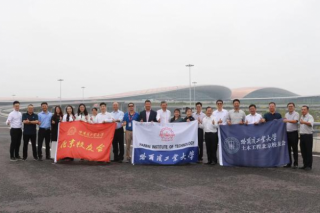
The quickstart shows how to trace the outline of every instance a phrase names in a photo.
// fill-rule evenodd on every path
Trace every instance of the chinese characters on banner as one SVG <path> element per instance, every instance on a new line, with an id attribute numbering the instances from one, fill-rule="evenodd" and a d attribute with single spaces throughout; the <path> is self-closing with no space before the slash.
<path id="1" fill-rule="evenodd" d="M 197 162 L 198 158 L 198 139 L 197 134 L 198 124 L 197 121 L 181 123 L 170 123 L 165 125 L 157 123 L 147 123 L 133 122 L 133 141 L 132 164 L 156 164 L 169 165 L 190 163 Z"/>
<path id="2" fill-rule="evenodd" d="M 66 122 L 60 123 L 59 128 L 59 135 L 57 149 L 57 153 L 55 157 L 55 162 L 66 157 L 80 159 L 86 159 L 90 161 L 99 161 L 110 162 L 110 151 L 115 130 L 116 126 L 116 123 L 94 124 L 90 124 L 85 122 L 79 121 L 73 122 Z"/>
<path id="3" fill-rule="evenodd" d="M 220 165 L 225 166 L 271 167 L 280 166 L 289 163 L 288 145 L 287 143 L 286 124 L 281 120 L 275 120 L 273 121 L 258 125 L 242 125 L 220 126 L 219 131 L 219 149 Z"/>

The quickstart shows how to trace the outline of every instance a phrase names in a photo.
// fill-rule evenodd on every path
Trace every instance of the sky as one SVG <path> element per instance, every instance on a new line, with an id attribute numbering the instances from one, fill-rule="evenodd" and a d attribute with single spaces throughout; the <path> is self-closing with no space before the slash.
<path id="1" fill-rule="evenodd" d="M 300 95 L 319 95 L 320 59 L 320 1 L 316 0 L 202 0 L 125 0 L 84 1 L 78 0 L 30 1 L 0 0 L 0 98 L 15 96 L 19 97 L 59 98 L 59 78 L 64 79 L 62 86 L 62 98 L 82 97 L 81 86 L 85 87 L 85 97 L 99 96 L 138 90 L 189 84 L 189 72 L 185 64 L 195 64 L 191 71 L 191 79 L 199 85 L 215 84 L 231 88 L 254 87 L 277 87 L 289 90 Z"/>

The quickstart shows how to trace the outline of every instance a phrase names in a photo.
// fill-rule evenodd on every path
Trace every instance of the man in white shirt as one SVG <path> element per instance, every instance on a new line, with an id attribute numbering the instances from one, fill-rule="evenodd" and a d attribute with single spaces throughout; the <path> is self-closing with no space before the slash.
<path id="1" fill-rule="evenodd" d="M 313 158 L 312 154 L 313 142 L 313 130 L 314 120 L 313 116 L 309 114 L 309 107 L 307 106 L 303 106 L 301 110 L 302 115 L 300 121 L 300 148 L 303 160 L 303 166 L 298 169 L 311 170 L 312 168 Z"/>
<path id="2" fill-rule="evenodd" d="M 161 109 L 157 111 L 157 117 L 156 117 L 158 122 L 162 124 L 166 124 L 170 122 L 171 114 L 172 113 L 168 110 L 167 109 L 167 102 L 165 101 L 161 101 Z"/>
<path id="3" fill-rule="evenodd" d="M 217 100 L 216 102 L 217 108 L 218 109 L 214 111 L 213 114 L 218 120 L 218 124 L 221 125 L 226 125 L 227 123 L 228 115 L 228 111 L 224 109 L 223 108 L 223 101 L 221 100 Z"/>
<path id="4" fill-rule="evenodd" d="M 295 104 L 293 103 L 288 103 L 287 105 L 288 111 L 285 115 L 284 123 L 285 122 L 287 126 L 287 129 L 288 149 L 290 159 L 290 163 L 283 167 L 287 168 L 291 168 L 292 164 L 293 163 L 293 168 L 297 169 L 298 165 L 298 146 L 299 138 L 298 127 L 299 117 L 299 113 L 295 111 Z M 293 154 L 294 162 L 293 162 L 292 162 L 292 152 L 293 150 Z"/>
<path id="5" fill-rule="evenodd" d="M 249 107 L 250 114 L 246 116 L 245 121 L 246 125 L 251 124 L 257 125 L 263 122 L 263 119 L 261 115 L 257 113 L 256 112 L 256 105 L 252 104 Z"/>
<path id="6" fill-rule="evenodd" d="M 13 105 L 14 110 L 10 113 L 6 122 L 6 124 L 10 126 L 11 127 L 10 132 L 11 139 L 10 150 L 10 160 L 13 161 L 22 160 L 22 159 L 19 154 L 20 144 L 21 146 L 22 130 L 22 116 L 21 112 L 19 112 L 20 107 L 20 103 L 19 101 L 15 101 L 14 100 Z"/>
<path id="7" fill-rule="evenodd" d="M 113 112 L 111 113 L 113 117 L 117 123 L 117 127 L 116 128 L 112 145 L 113 145 L 114 160 L 111 162 L 117 162 L 121 163 L 124 159 L 124 130 L 122 125 L 124 114 L 123 112 L 119 110 L 119 106 L 118 102 L 114 102 L 113 105 Z"/>
<path id="8" fill-rule="evenodd" d="M 218 122 L 216 118 L 212 115 L 212 108 L 207 106 L 206 111 L 206 116 L 201 120 L 203 121 L 199 124 L 203 129 L 205 134 L 205 138 L 207 153 L 208 160 L 207 164 L 210 165 L 216 165 L 217 163 L 217 156 L 218 136 L 217 131 L 218 133 Z"/>
<path id="9" fill-rule="evenodd" d="M 103 103 L 100 103 L 100 111 L 101 111 L 96 117 L 96 123 L 111 123 L 115 121 L 113 117 L 112 118 L 112 114 L 107 112 L 107 107 L 105 106 L 107 106 L 105 102 L 101 102 Z"/>
<path id="10" fill-rule="evenodd" d="M 198 146 L 199 150 L 198 159 L 198 163 L 202 163 L 203 161 L 203 145 L 204 137 L 203 139 L 204 134 L 203 130 L 200 125 L 200 124 L 202 120 L 205 116 L 205 115 L 202 111 L 202 103 L 200 102 L 198 102 L 195 104 L 196 108 L 196 112 L 192 114 L 192 117 L 196 120 L 198 121 Z"/>

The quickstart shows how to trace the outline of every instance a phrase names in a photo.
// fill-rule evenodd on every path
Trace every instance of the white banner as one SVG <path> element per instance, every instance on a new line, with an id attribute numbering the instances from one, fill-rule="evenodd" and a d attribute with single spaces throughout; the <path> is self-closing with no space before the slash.
<path id="1" fill-rule="evenodd" d="M 133 121 L 133 139 L 132 162 L 134 164 L 157 164 L 170 165 L 188 163 L 197 162 L 198 158 L 198 121 L 162 124 L 152 122 L 144 123 Z"/>

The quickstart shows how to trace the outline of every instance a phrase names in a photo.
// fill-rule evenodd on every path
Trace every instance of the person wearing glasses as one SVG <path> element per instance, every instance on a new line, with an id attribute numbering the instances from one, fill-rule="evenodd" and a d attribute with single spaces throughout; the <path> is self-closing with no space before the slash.
<path id="1" fill-rule="evenodd" d="M 228 111 L 223 108 L 223 106 L 224 102 L 222 100 L 217 100 L 216 102 L 217 110 L 216 110 L 213 112 L 214 118 L 215 116 L 218 120 L 218 124 L 221 125 L 227 125 L 228 113 Z"/>
<path id="2" fill-rule="evenodd" d="M 123 124 L 121 125 L 125 126 L 126 132 L 125 132 L 126 150 L 126 154 L 127 162 L 130 163 L 131 161 L 131 155 L 130 148 L 132 143 L 133 135 L 132 137 L 133 126 L 133 122 L 131 121 L 139 121 L 140 119 L 139 113 L 135 112 L 134 105 L 134 103 L 129 103 L 128 106 L 128 112 L 124 114 L 123 120 Z"/>

